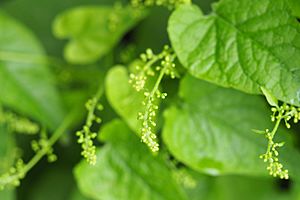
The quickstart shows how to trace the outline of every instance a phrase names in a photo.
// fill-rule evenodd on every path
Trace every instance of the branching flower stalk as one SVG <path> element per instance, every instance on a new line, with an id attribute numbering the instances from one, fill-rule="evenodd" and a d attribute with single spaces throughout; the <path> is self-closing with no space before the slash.
<path id="1" fill-rule="evenodd" d="M 23 179 L 30 170 L 46 155 L 54 155 L 52 147 L 61 136 L 67 130 L 74 120 L 76 115 L 75 116 L 76 112 L 71 112 L 65 119 L 61 125 L 53 134 L 47 141 L 47 142 L 42 145 L 41 145 L 39 149 L 36 149 L 36 153 L 32 159 L 29 162 L 25 163 L 22 159 L 18 159 L 15 166 L 10 168 L 9 171 L 4 174 L 0 176 L 0 190 L 4 189 L 7 186 L 12 186 L 17 187 L 20 183 L 21 179 Z M 50 160 L 49 160 L 49 156 L 47 161 L 52 161 L 51 160 L 51 156 L 50 156 Z"/>
<path id="2" fill-rule="evenodd" d="M 47 133 L 45 129 L 44 128 L 41 132 L 41 135 L 39 140 L 34 140 L 31 142 L 31 146 L 34 152 L 37 153 L 42 149 L 48 149 L 47 152 L 47 156 L 48 162 L 55 162 L 57 160 L 57 156 L 52 152 L 54 151 L 52 146 L 50 145 L 49 147 L 49 139 L 47 135 Z"/>
<path id="3" fill-rule="evenodd" d="M 96 110 L 100 110 L 99 111 L 103 110 L 103 106 L 102 105 L 98 103 L 100 97 L 102 93 L 102 88 L 100 88 L 95 96 L 91 99 L 87 101 L 86 105 L 85 105 L 88 112 L 87 118 L 82 130 L 75 132 L 78 137 L 78 143 L 81 144 L 82 150 L 81 155 L 86 159 L 89 164 L 94 165 L 96 164 L 96 159 L 97 161 L 96 154 L 96 147 L 94 144 L 93 139 L 97 138 L 97 133 L 91 131 L 92 125 L 93 127 L 94 122 L 99 123 L 101 123 L 101 119 L 95 115 Z"/>
<path id="4" fill-rule="evenodd" d="M 293 119 L 293 122 L 296 123 L 300 120 L 300 108 L 297 108 L 287 104 L 285 103 L 281 106 L 275 106 L 271 108 L 272 113 L 271 120 L 276 123 L 271 133 L 267 128 L 265 131 L 265 137 L 266 137 L 268 141 L 268 145 L 266 153 L 263 154 L 259 157 L 265 161 L 263 162 L 267 162 L 268 164 L 267 170 L 269 171 L 269 174 L 275 177 L 278 177 L 282 179 L 289 179 L 288 170 L 283 168 L 283 166 L 280 162 L 278 157 L 279 153 L 277 149 L 279 147 L 281 147 L 285 144 L 282 142 L 280 143 L 274 142 L 274 138 L 277 131 L 282 120 L 285 124 L 287 128 L 290 128 L 289 120 Z"/>
<path id="5" fill-rule="evenodd" d="M 159 90 L 159 86 L 162 80 L 165 75 L 169 75 L 173 80 L 176 76 L 176 74 L 174 61 L 176 57 L 172 50 L 167 46 L 165 46 L 163 51 L 157 55 L 153 54 L 152 49 L 147 49 L 145 54 L 141 54 L 141 60 L 144 66 L 136 66 L 137 74 L 130 74 L 130 78 L 129 83 L 139 92 L 143 92 L 145 98 L 143 102 L 142 102 L 145 107 L 144 111 L 138 113 L 138 119 L 142 121 L 141 136 L 141 140 L 149 147 L 152 152 L 157 152 L 159 149 L 159 145 L 157 141 L 157 137 L 154 131 L 156 125 L 155 118 L 157 113 L 158 107 L 156 102 L 160 99 L 166 99 L 167 93 L 162 92 Z M 147 76 L 154 77 L 156 73 L 154 72 L 159 72 L 158 76 L 152 89 L 149 90 L 147 82 L 150 77 Z M 154 70 L 152 68 L 156 62 L 161 61 L 160 65 L 156 66 Z"/>

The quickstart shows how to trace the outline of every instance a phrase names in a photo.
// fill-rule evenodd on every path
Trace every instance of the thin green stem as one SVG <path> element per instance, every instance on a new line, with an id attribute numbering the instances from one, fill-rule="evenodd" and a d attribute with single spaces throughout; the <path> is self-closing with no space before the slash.
<path id="1" fill-rule="evenodd" d="M 275 135 L 279 127 L 280 123 L 282 119 L 283 118 L 279 117 L 278 118 L 273 129 L 271 133 L 271 134 L 272 139 Z"/>
<path id="2" fill-rule="evenodd" d="M 146 109 L 144 117 L 144 122 L 148 122 L 147 121 L 149 113 L 148 111 L 152 103 L 151 101 L 153 98 L 162 80 L 164 75 L 167 68 L 168 67 L 163 67 L 163 68 L 160 72 L 158 79 L 157 79 L 155 84 L 148 98 L 148 100 L 146 104 Z"/>
<path id="3" fill-rule="evenodd" d="M 153 55 L 153 58 L 148 61 L 143 68 L 143 70 L 141 70 L 139 74 L 144 73 L 155 63 L 160 60 L 164 55 L 165 57 L 166 52 L 163 52 L 157 55 Z"/>
<path id="4" fill-rule="evenodd" d="M 157 56 L 153 56 L 153 58 L 147 62 L 143 68 L 143 70 L 142 70 L 138 73 L 139 75 L 143 74 L 155 63 L 160 59 L 160 57 L 158 54 Z"/>
<path id="5" fill-rule="evenodd" d="M 3 186 L 5 186 L 16 181 L 20 179 L 20 176 L 24 176 L 41 160 L 47 153 L 49 149 L 50 148 L 55 144 L 58 139 L 62 136 L 72 123 L 76 115 L 74 114 L 77 112 L 72 111 L 64 120 L 60 126 L 58 128 L 53 134 L 48 141 L 48 145 L 39 150 L 35 155 L 22 169 L 23 170 L 5 179 L 5 181 L 4 181 L 0 179 L 0 187 Z"/>
<path id="6" fill-rule="evenodd" d="M 95 115 L 94 113 L 98 102 L 103 92 L 103 87 L 101 86 L 99 86 L 96 94 L 93 98 L 92 101 L 91 106 L 88 111 L 88 115 L 85 123 L 88 127 L 89 128 L 93 125 L 89 123 L 94 120 Z M 86 138 L 88 138 L 88 133 L 89 132 L 85 131 L 85 143 L 88 147 L 88 143 L 90 141 Z"/>
<path id="7" fill-rule="evenodd" d="M 143 73 L 144 72 L 149 69 L 152 65 L 158 61 L 160 56 L 158 55 L 156 56 L 154 56 L 151 60 L 147 62 L 143 69 Z"/>
<path id="8" fill-rule="evenodd" d="M 274 141 L 273 140 L 273 139 L 279 127 L 280 123 L 282 119 L 282 117 L 278 116 L 278 119 L 277 119 L 274 127 L 270 134 L 270 138 L 271 136 L 270 140 L 268 137 L 269 143 L 268 141 L 268 145 L 267 152 L 270 152 L 273 144 L 269 141 Z"/>
<path id="9" fill-rule="evenodd" d="M 92 120 L 94 116 L 94 110 L 96 109 L 97 103 L 99 100 L 103 92 L 103 88 L 102 85 L 100 86 L 99 87 L 96 94 L 93 98 L 95 101 L 95 103 L 93 103 L 89 112 L 88 111 L 88 116 L 86 120 L 86 124 L 87 122 Z"/>

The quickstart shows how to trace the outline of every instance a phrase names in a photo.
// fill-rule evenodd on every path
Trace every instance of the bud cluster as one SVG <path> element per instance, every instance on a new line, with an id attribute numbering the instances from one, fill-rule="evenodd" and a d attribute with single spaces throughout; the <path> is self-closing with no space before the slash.
<path id="1" fill-rule="evenodd" d="M 300 119 L 300 108 L 294 107 L 296 106 L 289 105 L 285 103 L 281 106 L 277 107 L 272 107 L 271 110 L 273 113 L 271 117 L 271 119 L 273 122 L 279 119 L 283 119 L 287 128 L 290 128 L 291 126 L 289 122 L 292 119 L 294 123 L 298 123 L 298 122 Z"/>
<path id="2" fill-rule="evenodd" d="M 91 131 L 92 126 L 94 122 L 98 123 L 102 123 L 100 118 L 96 116 L 95 111 L 97 110 L 101 111 L 103 110 L 103 106 L 102 105 L 98 103 L 98 98 L 95 97 L 91 99 L 86 103 L 86 108 L 88 112 L 88 115 L 85 124 L 82 129 L 82 130 L 75 132 L 78 137 L 78 143 L 81 144 L 82 150 L 81 155 L 86 159 L 89 164 L 94 165 L 96 164 L 96 148 L 93 141 L 97 136 L 96 132 Z"/>
<path id="3" fill-rule="evenodd" d="M 0 113 L 0 124 L 5 124 L 3 125 L 7 126 L 10 131 L 18 133 L 27 134 L 31 135 L 36 134 L 39 132 L 39 127 L 36 123 L 32 122 L 28 119 L 24 117 L 17 116 L 17 115 L 11 112 L 1 110 Z"/>
<path id="4" fill-rule="evenodd" d="M 280 106 L 276 105 L 270 109 L 273 113 L 271 116 L 271 120 L 272 122 L 276 122 L 275 126 L 271 132 L 267 129 L 263 132 L 268 141 L 268 147 L 266 153 L 263 154 L 259 157 L 265 161 L 263 162 L 267 162 L 268 164 L 267 170 L 269 171 L 269 174 L 275 177 L 279 177 L 282 179 L 287 179 L 289 178 L 288 171 L 289 170 L 283 169 L 283 165 L 279 162 L 279 153 L 277 149 L 278 147 L 282 147 L 284 144 L 283 142 L 279 143 L 273 141 L 275 135 L 279 127 L 281 121 L 283 120 L 287 128 L 290 128 L 291 126 L 289 122 L 292 119 L 294 123 L 297 123 L 300 119 L 300 108 L 297 108 L 288 104 L 284 103 L 284 104 Z"/>
<path id="5" fill-rule="evenodd" d="M 47 156 L 47 161 L 51 163 L 56 161 L 57 160 L 57 156 L 52 152 L 54 151 L 52 146 L 49 141 L 49 139 L 45 130 L 44 129 L 41 133 L 41 136 L 39 140 L 32 140 L 31 143 L 31 147 L 34 152 L 37 153 L 40 151 L 44 151 Z"/>
<path id="6" fill-rule="evenodd" d="M 24 178 L 29 169 L 32 167 L 32 163 L 37 162 L 34 158 L 25 164 L 23 160 L 22 159 L 18 159 L 15 165 L 15 166 L 9 168 L 8 172 L 0 176 L 0 190 L 7 186 L 11 186 L 15 187 L 20 185 L 20 181 Z M 40 135 L 40 139 L 38 140 L 32 140 L 31 144 L 32 150 L 36 153 L 34 157 L 40 159 L 43 155 L 47 155 L 48 162 L 54 162 L 57 160 L 57 156 L 53 153 L 53 149 L 52 144 L 47 136 L 47 134 L 45 130 L 43 130 Z"/>
<path id="7" fill-rule="evenodd" d="M 175 66 L 174 61 L 176 56 L 168 46 L 165 46 L 163 51 L 159 55 L 154 54 L 151 49 L 147 49 L 146 52 L 140 55 L 140 64 L 135 67 L 137 73 L 131 73 L 130 76 L 129 82 L 137 92 L 143 92 L 145 98 L 143 102 L 142 102 L 145 108 L 144 111 L 138 113 L 138 119 L 141 120 L 142 125 L 141 132 L 141 141 L 147 144 L 151 151 L 156 152 L 159 150 L 159 145 L 157 141 L 157 136 L 154 131 L 155 131 L 156 124 L 155 120 L 157 113 L 159 107 L 157 102 L 161 99 L 162 100 L 167 97 L 167 93 L 160 91 L 159 86 L 165 74 L 174 79 L 177 74 L 175 70 Z M 152 77 L 157 78 L 153 86 L 147 81 Z"/>
<path id="8" fill-rule="evenodd" d="M 279 157 L 278 159 L 279 153 L 276 148 L 278 147 L 282 147 L 284 144 L 283 142 L 279 143 L 274 142 L 272 134 L 267 128 L 265 132 L 266 133 L 265 135 L 268 140 L 268 148 L 267 152 L 261 155 L 260 156 L 261 160 L 262 158 L 264 162 L 268 163 L 267 170 L 268 170 L 270 175 L 275 177 L 279 177 L 282 179 L 288 179 L 288 170 L 284 169 L 283 170 L 283 166 L 279 161 Z"/>
<path id="9" fill-rule="evenodd" d="M 15 166 L 11 167 L 6 173 L 0 176 L 0 191 L 4 189 L 7 186 L 11 186 L 16 187 L 20 185 L 20 180 L 24 178 L 26 174 L 24 169 L 25 165 L 22 159 L 20 159 L 16 162 Z"/>

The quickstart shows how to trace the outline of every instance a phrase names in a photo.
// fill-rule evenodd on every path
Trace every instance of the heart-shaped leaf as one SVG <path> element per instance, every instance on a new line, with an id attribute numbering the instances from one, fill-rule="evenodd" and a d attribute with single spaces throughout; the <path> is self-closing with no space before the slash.
<path id="1" fill-rule="evenodd" d="M 104 6 L 87 6 L 83 7 L 79 7 L 68 10 L 61 14 L 54 20 L 53 31 L 57 38 L 69 38 L 70 42 L 65 46 L 64 55 L 67 61 L 78 64 L 93 63 L 111 50 L 120 40 L 124 34 L 140 21 L 145 15 L 139 10 L 134 9 L 130 7 L 122 7 L 118 6 L 114 7 Z"/>
<path id="2" fill-rule="evenodd" d="M 213 6 L 213 13 L 205 17 L 198 7 L 193 5 L 185 5 L 176 10 L 172 15 L 169 21 L 168 31 L 173 46 L 181 62 L 193 76 L 206 80 L 225 87 L 231 87 L 248 93 L 261 94 L 260 86 L 266 89 L 278 99 L 296 105 L 300 107 L 300 25 L 290 11 L 286 1 L 278 0 L 263 0 L 259 1 L 247 0 L 222 0 Z"/>

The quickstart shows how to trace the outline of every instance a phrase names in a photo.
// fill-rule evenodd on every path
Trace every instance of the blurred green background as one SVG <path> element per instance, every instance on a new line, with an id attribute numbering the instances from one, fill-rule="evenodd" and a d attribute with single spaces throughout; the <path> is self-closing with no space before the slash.
<path id="1" fill-rule="evenodd" d="M 103 76 L 113 63 L 130 60 L 130 58 L 122 58 L 119 53 L 124 49 L 133 46 L 134 56 L 148 48 L 159 51 L 164 44 L 169 43 L 166 29 L 168 17 L 171 13 L 168 9 L 157 7 L 150 9 L 149 15 L 145 18 L 133 29 L 129 31 L 113 51 L 95 63 L 82 66 L 66 62 L 63 57 L 63 50 L 66 40 L 60 40 L 54 37 L 52 29 L 54 19 L 59 14 L 69 9 L 79 6 L 113 5 L 116 1 L 110 0 L 37 0 L 0 0 L 0 6 L 1 10 L 21 23 L 31 30 L 41 43 L 52 62 L 50 66 L 55 75 L 58 87 L 63 94 L 64 101 L 66 108 L 76 105 L 82 108 L 87 98 L 93 94 L 98 86 L 104 80 Z M 46 160 L 43 160 L 29 172 L 27 176 L 16 189 L 7 190 L 0 192 L 0 200 L 18 199 L 23 200 L 79 200 L 90 199 L 79 192 L 74 176 L 73 169 L 81 159 L 79 146 L 72 133 L 81 128 L 84 117 L 84 110 L 74 123 L 74 129 L 57 143 L 54 148 L 58 158 L 57 162 L 49 164 Z M 279 180 L 268 177 L 227 176 L 215 177 L 197 173 L 186 168 L 182 163 L 176 163 L 179 169 L 175 174 L 190 199 L 232 200 L 281 199 L 300 199 L 300 192 L 296 183 L 291 180 Z M 17 143 L 25 160 L 29 159 L 33 154 L 30 148 L 30 141 L 36 136 L 29 136 L 17 135 Z M 107 103 L 107 99 L 102 98 L 106 109 L 101 115 L 105 123 L 118 116 Z M 199 5 L 205 13 L 210 13 L 212 0 L 194 0 L 193 2 Z M 9 143 L 3 131 L 0 136 L 0 148 L 4 148 Z M 111 186 L 110 192 L 114 194 L 116 186 Z M 176 85 L 169 87 L 177 90 Z M 133 186 L 128 186 L 128 192 Z M 129 3 L 122 0 L 123 4 Z M 12 151 L 9 156 L 13 155 Z"/>

